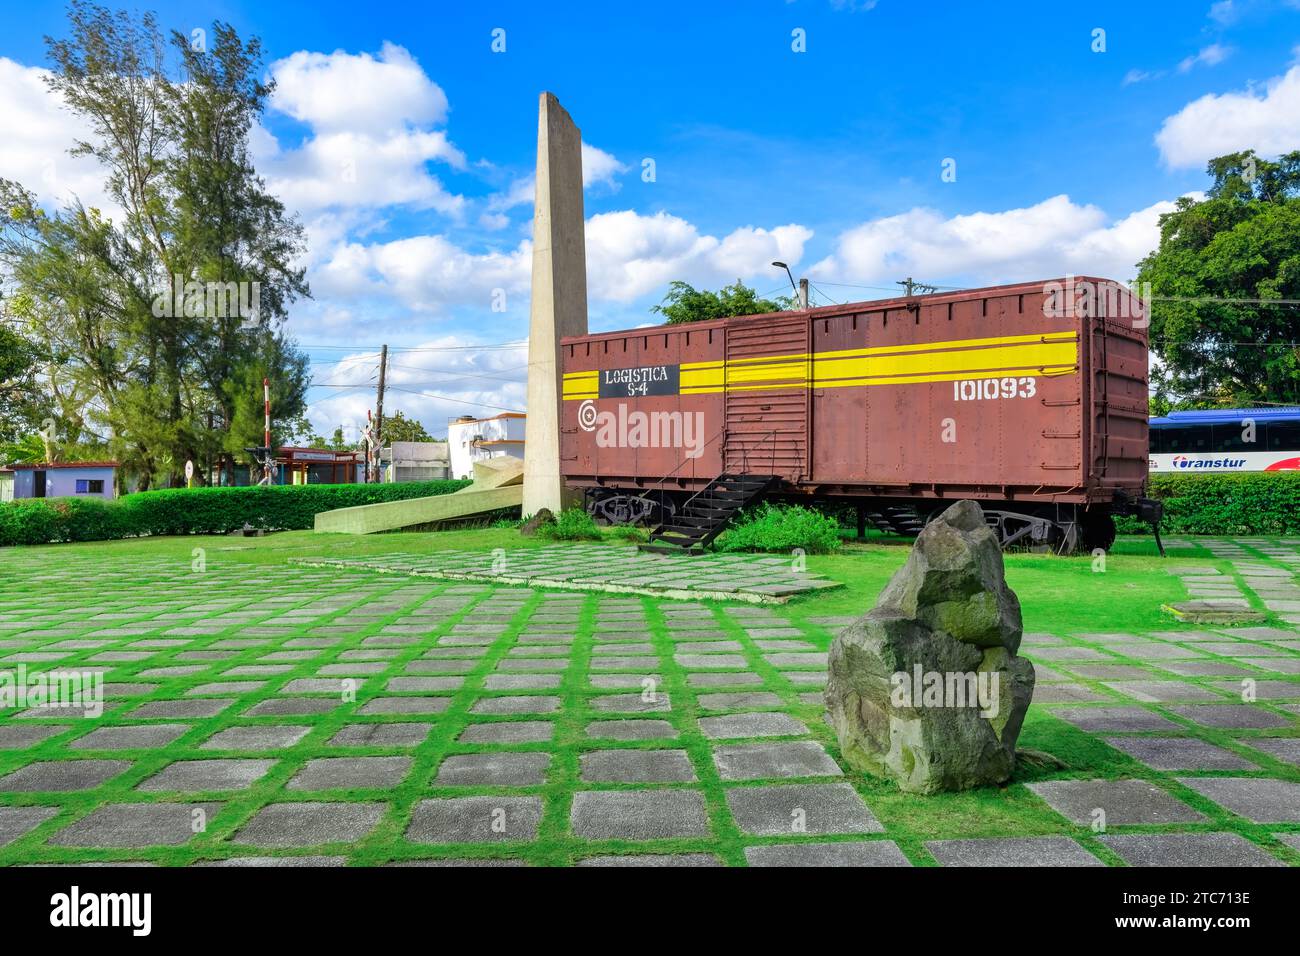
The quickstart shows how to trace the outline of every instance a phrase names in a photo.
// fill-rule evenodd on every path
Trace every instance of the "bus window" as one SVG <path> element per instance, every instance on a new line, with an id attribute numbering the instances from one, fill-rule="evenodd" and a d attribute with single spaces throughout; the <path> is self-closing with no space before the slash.
<path id="1" fill-rule="evenodd" d="M 1254 444 L 1248 443 L 1242 439 L 1246 431 L 1245 426 L 1238 423 L 1231 424 L 1217 424 L 1212 426 L 1213 440 L 1212 450 L 1218 452 L 1243 451 L 1257 450 L 1261 447 L 1258 443 L 1258 435 Z"/>
<path id="2" fill-rule="evenodd" d="M 1207 425 L 1196 425 L 1194 426 L 1182 426 L 1168 430 L 1169 452 L 1206 452 L 1210 450 L 1212 439 L 1211 427 Z"/>
<path id="3" fill-rule="evenodd" d="M 1271 422 L 1264 426 L 1261 444 L 1271 451 L 1293 451 L 1300 450 L 1300 421 L 1292 422 Z"/>

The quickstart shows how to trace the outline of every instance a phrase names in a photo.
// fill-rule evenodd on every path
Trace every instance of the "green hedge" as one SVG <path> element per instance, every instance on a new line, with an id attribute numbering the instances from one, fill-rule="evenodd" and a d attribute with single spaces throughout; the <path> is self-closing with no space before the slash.
<path id="1" fill-rule="evenodd" d="M 218 488 L 168 489 L 132 494 L 115 501 L 85 498 L 24 499 L 0 505 L 0 545 L 102 540 L 151 535 L 224 534 L 247 526 L 267 530 L 298 530 L 312 528 L 315 514 L 344 507 L 450 493 L 471 484 L 463 479 L 387 484 L 359 484 Z"/>
<path id="2" fill-rule="evenodd" d="M 1164 515 L 1161 527 L 1162 533 L 1225 535 L 1277 535 L 1300 534 L 1300 471 L 1246 474 L 1171 474 L 1151 475 L 1147 495 L 1164 502 Z M 1149 527 L 1132 519 L 1123 519 L 1116 523 L 1122 533 L 1150 533 Z"/>

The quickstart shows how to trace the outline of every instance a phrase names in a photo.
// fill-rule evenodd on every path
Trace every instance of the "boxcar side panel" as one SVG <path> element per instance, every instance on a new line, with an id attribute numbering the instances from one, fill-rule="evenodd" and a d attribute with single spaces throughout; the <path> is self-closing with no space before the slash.
<path id="1" fill-rule="evenodd" d="M 1064 490 L 1082 485 L 1079 334 L 1074 320 L 1046 318 L 1039 295 L 1019 294 L 912 304 L 863 313 L 834 335 L 816 320 L 819 348 L 814 358 L 816 481 L 831 483 L 853 480 L 870 485 L 937 489 L 944 486 Z M 851 446 L 859 428 L 866 430 L 862 452 Z M 852 415 L 865 407 L 865 421 Z"/>
<path id="2" fill-rule="evenodd" d="M 564 344 L 564 381 L 561 417 L 561 457 L 566 479 L 579 483 L 652 485 L 664 478 L 683 481 L 712 478 L 721 466 L 723 413 L 722 392 L 723 335 L 719 328 L 672 327 L 571 340 Z"/>

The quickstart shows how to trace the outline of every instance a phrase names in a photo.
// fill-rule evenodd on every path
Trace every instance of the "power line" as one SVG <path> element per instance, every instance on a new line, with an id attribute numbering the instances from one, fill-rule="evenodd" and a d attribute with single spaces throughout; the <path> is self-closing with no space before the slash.
<path id="1" fill-rule="evenodd" d="M 389 389 L 436 399 L 449 402 L 479 407 L 491 408 L 503 411 L 515 412 L 523 414 L 523 410 L 484 402 L 476 402 L 405 388 L 389 385 Z"/>
<path id="2" fill-rule="evenodd" d="M 476 345 L 454 346 L 420 347 L 390 347 L 389 352 L 428 352 L 513 350 L 527 347 L 527 342 L 497 343 Z M 303 350 L 310 351 L 314 350 L 355 351 L 358 346 L 326 345 L 307 345 L 298 343 L 297 347 Z M 373 352 L 373 357 L 378 357 L 378 348 Z M 370 356 L 372 353 L 364 353 Z"/>
<path id="3" fill-rule="evenodd" d="M 828 286 L 864 289 L 878 291 L 884 291 L 894 293 L 896 297 L 899 290 L 895 288 L 870 285 L 831 282 L 822 279 L 822 284 Z M 931 288 L 942 291 L 963 291 L 970 287 L 966 286 L 958 287 L 954 286 L 928 285 Z M 914 283 L 914 285 L 919 287 L 922 283 Z"/>
<path id="4" fill-rule="evenodd" d="M 810 283 L 811 287 L 821 296 L 834 305 L 839 304 L 836 300 L 819 288 L 816 284 Z"/>
<path id="5" fill-rule="evenodd" d="M 1193 303 L 1224 304 L 1268 305 L 1280 305 L 1293 306 L 1300 305 L 1300 299 L 1273 299 L 1179 296 L 1151 296 L 1148 301 L 1157 302 L 1174 302 Z"/>
<path id="6" fill-rule="evenodd" d="M 389 362 L 389 367 L 438 374 L 447 374 L 459 377 L 470 377 L 506 381 L 515 381 L 507 377 L 465 372 L 457 369 L 440 369 L 398 364 Z M 489 371 L 508 372 L 526 369 L 528 365 L 520 365 Z"/>
<path id="7" fill-rule="evenodd" d="M 518 384 L 518 379 L 501 376 L 484 375 L 472 373 L 464 373 L 454 370 L 425 369 L 420 367 L 399 365 L 388 363 L 390 368 L 400 368 L 434 374 L 445 374 L 452 377 L 431 383 L 417 382 L 407 382 L 406 385 L 421 385 L 425 384 L 440 385 L 453 381 L 466 378 Z M 368 383 L 356 383 L 312 382 L 311 387 L 359 387 Z M 515 371 L 523 369 L 528 366 L 516 366 L 500 371 Z M 388 387 L 392 388 L 397 387 L 390 383 Z M 371 381 L 375 378 L 372 374 Z"/>

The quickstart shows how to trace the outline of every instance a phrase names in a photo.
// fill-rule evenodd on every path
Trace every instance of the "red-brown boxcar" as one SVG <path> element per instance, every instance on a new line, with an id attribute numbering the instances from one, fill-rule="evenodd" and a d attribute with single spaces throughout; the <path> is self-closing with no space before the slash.
<path id="1" fill-rule="evenodd" d="M 1151 502 L 1137 508 L 1148 472 L 1148 366 L 1145 312 L 1139 299 L 1111 279 L 1071 278 L 564 338 L 561 462 L 568 485 L 585 490 L 590 506 L 611 516 L 640 517 L 662 501 L 673 514 L 703 489 L 709 494 L 744 475 L 755 478 L 709 504 L 743 503 L 756 494 L 855 504 L 878 525 L 913 530 L 948 499 L 979 498 L 1004 539 L 1065 549 L 1109 545 L 1114 533 L 1110 513 L 1133 511 L 1152 519 Z"/>

